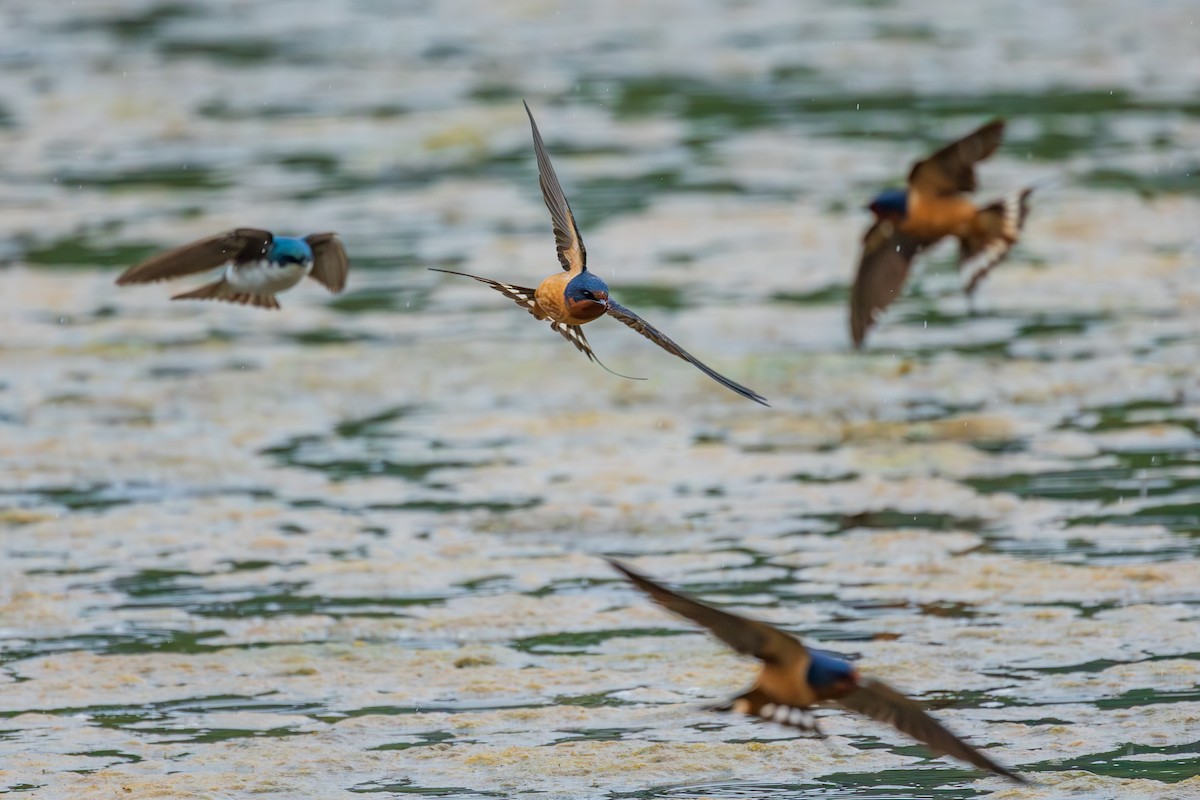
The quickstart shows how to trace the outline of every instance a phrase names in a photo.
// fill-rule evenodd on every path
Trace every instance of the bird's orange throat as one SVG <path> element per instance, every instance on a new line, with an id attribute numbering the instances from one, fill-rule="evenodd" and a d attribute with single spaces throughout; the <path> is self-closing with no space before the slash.
<path id="1" fill-rule="evenodd" d="M 858 677 L 856 673 L 855 675 L 838 681 L 831 687 L 824 692 L 825 699 L 837 699 L 845 696 L 858 689 Z"/>
<path id="2" fill-rule="evenodd" d="M 574 300 L 567 298 L 565 302 L 566 309 L 570 324 L 581 324 L 595 319 L 605 314 L 608 306 L 601 302 L 590 300 Z"/>

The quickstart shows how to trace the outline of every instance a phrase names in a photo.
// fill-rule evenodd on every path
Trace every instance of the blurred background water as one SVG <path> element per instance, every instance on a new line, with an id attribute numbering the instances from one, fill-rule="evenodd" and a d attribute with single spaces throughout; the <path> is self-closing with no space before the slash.
<path id="1" fill-rule="evenodd" d="M 557 2 L 4 0 L 0 19 L 0 790 L 45 798 L 407 795 L 680 798 L 1199 797 L 1200 357 L 1200 29 L 1195 2 L 789 2 Z M 595 555 L 620 554 L 655 575 L 784 625 L 924 699 L 954 728 L 1049 787 L 1016 789 L 929 755 L 892 730 L 836 714 L 824 719 L 829 743 L 703 709 L 746 683 L 752 668 L 633 594 Z M 913 159 L 997 114 L 1010 119 L 1005 147 L 981 168 L 983 198 L 1044 178 L 1022 243 L 980 293 L 980 314 L 968 314 L 946 249 L 932 255 L 860 355 L 849 352 L 845 304 L 870 195 L 902 181 Z M 615 292 L 704 360 L 769 397 L 774 409 L 755 408 L 619 326 L 598 321 L 587 333 L 605 363 L 648 382 L 613 379 L 484 286 L 425 271 L 435 265 L 530 284 L 557 269 L 521 99 L 532 105 L 597 271 Z M 353 257 L 348 291 L 333 299 L 312 281 L 283 296 L 281 312 L 167 301 L 175 286 L 113 287 L 120 270 L 157 250 L 243 224 L 292 233 L 338 230 Z"/>

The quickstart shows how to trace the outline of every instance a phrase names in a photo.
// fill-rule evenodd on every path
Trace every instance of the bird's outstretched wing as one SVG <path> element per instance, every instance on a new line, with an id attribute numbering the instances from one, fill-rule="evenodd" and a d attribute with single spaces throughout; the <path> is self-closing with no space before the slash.
<path id="1" fill-rule="evenodd" d="M 919 241 L 901 233 L 894 222 L 888 219 L 880 219 L 870 228 L 864 238 L 862 254 L 851 292 L 850 307 L 850 327 L 852 339 L 856 348 L 861 347 L 868 331 L 878 315 L 900 294 L 909 271 L 912 260 L 922 247 Z"/>
<path id="2" fill-rule="evenodd" d="M 428 268 L 434 271 L 471 278 L 487 285 L 504 295 L 526 310 L 537 319 L 546 320 L 547 316 L 537 303 L 534 289 L 504 283 L 472 274 L 436 268 Z M 550 320 L 550 328 L 562 336 L 591 361 L 615 376 L 632 380 L 646 380 L 643 378 L 624 375 L 609 368 L 594 354 L 581 327 Z"/>
<path id="3" fill-rule="evenodd" d="M 697 359 L 656 328 L 632 311 L 609 299 L 606 313 L 644 336 L 668 352 L 688 362 L 719 383 L 742 396 L 766 406 L 770 405 L 765 398 L 752 390 L 737 383 L 718 373 Z"/>
<path id="4" fill-rule="evenodd" d="M 539 172 L 539 181 L 544 200 L 550 212 L 552 219 L 558 257 L 564 270 L 570 272 L 586 270 L 586 251 L 576 225 L 574 217 L 547 153 L 535 120 L 526 102 L 525 108 L 529 117 Z"/>
<path id="5" fill-rule="evenodd" d="M 232 261 L 236 263 L 248 263 L 263 258 L 271 245 L 274 236 L 269 231 L 250 228 L 239 228 L 218 235 L 190 243 L 154 256 L 147 260 L 126 270 L 116 281 L 117 285 L 154 282 L 210 270 Z"/>
<path id="6" fill-rule="evenodd" d="M 798 639 L 774 626 L 717 609 L 687 596 L 670 590 L 616 561 L 608 558 L 611 565 L 658 604 L 670 611 L 706 628 L 715 636 L 739 653 L 755 657 L 769 664 L 794 663 L 809 657 L 807 649 Z"/>
<path id="7" fill-rule="evenodd" d="M 993 154 L 1000 145 L 1004 130 L 1004 119 L 995 119 L 962 138 L 945 146 L 928 157 L 914 164 L 909 176 L 908 183 L 914 190 L 940 195 L 974 191 L 976 187 L 975 164 Z"/>
<path id="8" fill-rule="evenodd" d="M 886 684 L 872 679 L 864 679 L 858 688 L 837 701 L 840 705 L 889 725 L 926 745 L 938 755 L 946 754 L 967 762 L 977 767 L 1006 777 L 1018 783 L 1028 783 L 1025 779 L 995 762 L 956 736 L 923 710 L 919 704 Z"/>
<path id="9" fill-rule="evenodd" d="M 341 293 L 345 286 L 349 265 L 347 253 L 336 233 L 328 232 L 306 236 L 305 240 L 313 250 L 314 262 L 310 276 L 322 284 L 333 294 Z"/>
<path id="10" fill-rule="evenodd" d="M 489 286 L 512 300 L 539 320 L 547 318 L 537 303 L 535 295 L 536 290 L 531 288 L 512 285 L 472 274 L 443 269 L 430 267 L 430 271 L 438 272 L 471 278 Z"/>

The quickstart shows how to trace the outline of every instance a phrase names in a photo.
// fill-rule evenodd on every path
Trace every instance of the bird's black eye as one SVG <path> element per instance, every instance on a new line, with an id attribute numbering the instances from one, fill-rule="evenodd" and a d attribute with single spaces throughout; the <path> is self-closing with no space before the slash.
<path id="1" fill-rule="evenodd" d="M 593 300 L 595 299 L 594 294 L 590 291 L 586 290 L 582 292 L 582 296 L 584 299 Z"/>

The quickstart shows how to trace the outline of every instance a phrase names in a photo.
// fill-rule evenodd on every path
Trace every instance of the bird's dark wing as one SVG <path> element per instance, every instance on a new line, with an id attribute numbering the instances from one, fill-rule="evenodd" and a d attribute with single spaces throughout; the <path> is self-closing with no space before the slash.
<path id="1" fill-rule="evenodd" d="M 962 138 L 949 144 L 913 166 L 907 183 L 917 191 L 941 195 L 963 192 L 973 192 L 976 188 L 975 164 L 993 154 L 1000 145 L 1004 130 L 1004 121 L 997 118 Z"/>
<path id="2" fill-rule="evenodd" d="M 119 285 L 134 283 L 148 283 L 211 270 L 231 261 L 241 264 L 259 260 L 266 254 L 273 240 L 273 236 L 269 231 L 249 228 L 240 228 L 222 234 L 204 239 L 164 252 L 126 270 L 115 282 Z"/>
<path id="3" fill-rule="evenodd" d="M 536 289 L 511 285 L 472 274 L 436 268 L 429 268 L 429 270 L 471 278 L 487 285 L 509 298 L 526 310 L 537 319 L 544 319 L 545 317 L 537 303 L 535 296 Z"/>
<path id="4" fill-rule="evenodd" d="M 341 293 L 345 286 L 349 265 L 347 252 L 335 232 L 306 235 L 305 240 L 313 250 L 314 262 L 310 276 L 322 284 L 333 294 Z"/>
<path id="5" fill-rule="evenodd" d="M 769 624 L 746 618 L 711 607 L 684 595 L 671 591 L 616 561 L 609 558 L 609 563 L 658 604 L 670 611 L 702 626 L 739 653 L 752 656 L 770 664 L 795 662 L 808 657 L 808 651 L 800 641 L 791 635 Z"/>
<path id="6" fill-rule="evenodd" d="M 698 360 L 657 329 L 635 313 L 610 299 L 607 306 L 607 314 L 613 317 L 644 336 L 668 352 L 688 362 L 719 383 L 735 392 L 764 406 L 769 405 L 765 398 L 752 390 L 725 377 Z"/>
<path id="7" fill-rule="evenodd" d="M 546 205 L 551 213 L 558 257 L 564 270 L 569 272 L 586 270 L 586 251 L 576 225 L 574 217 L 545 148 L 536 123 L 527 104 L 524 104 L 531 124 L 533 139 L 539 172 L 539 182 Z"/>
<path id="8" fill-rule="evenodd" d="M 850 326 L 852 339 L 856 348 L 861 347 L 867 332 L 879 314 L 900 294 L 909 271 L 913 257 L 920 251 L 922 244 L 912 237 L 901 233 L 891 220 L 881 218 L 870 228 L 864 238 L 863 250 L 851 292 L 850 305 Z"/>
<path id="9" fill-rule="evenodd" d="M 969 763 L 981 769 L 1001 775 L 1021 784 L 1028 782 L 1010 770 L 998 764 L 956 736 L 922 709 L 919 704 L 882 682 L 866 678 L 857 689 L 837 701 L 842 706 L 892 726 L 911 737 L 925 744 L 937 755 L 949 755 Z"/>

